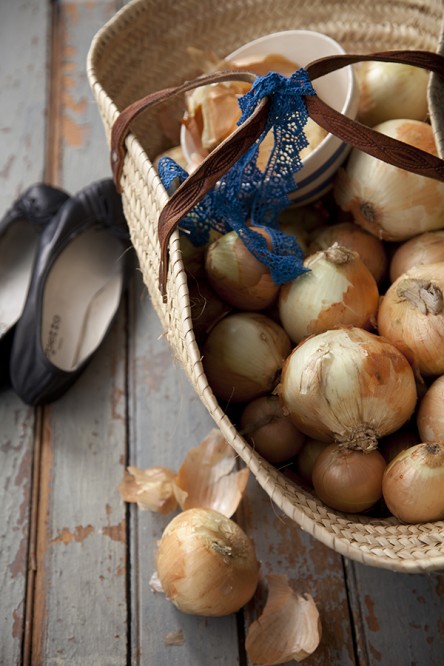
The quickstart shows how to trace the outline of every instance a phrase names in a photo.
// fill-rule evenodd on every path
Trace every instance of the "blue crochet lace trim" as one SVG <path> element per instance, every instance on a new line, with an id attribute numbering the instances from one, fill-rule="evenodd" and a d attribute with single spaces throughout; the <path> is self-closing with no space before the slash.
<path id="1" fill-rule="evenodd" d="M 292 280 L 306 270 L 303 265 L 303 253 L 295 238 L 279 230 L 278 221 L 280 213 L 291 204 L 288 194 L 297 187 L 294 176 L 303 167 L 299 152 L 309 144 L 303 130 L 309 116 L 302 96 L 315 93 L 306 71 L 301 67 L 289 79 L 275 72 L 257 78 L 248 92 L 238 100 L 242 114 L 238 124 L 242 124 L 251 115 L 262 98 L 268 96 L 271 103 L 265 129 L 258 141 L 253 144 L 221 179 L 218 184 L 180 221 L 180 230 L 187 235 L 196 247 L 208 243 L 211 228 L 224 234 L 232 230 L 237 232 L 251 253 L 268 268 L 275 283 L 280 285 Z M 159 176 L 165 188 L 170 194 L 188 177 L 188 173 L 171 158 L 165 157 L 159 160 Z M 273 132 L 274 142 L 265 171 L 261 172 L 256 163 L 260 144 L 269 131 Z M 266 240 L 247 225 L 248 220 L 252 226 L 266 227 L 271 239 L 271 251 L 267 246 Z"/>

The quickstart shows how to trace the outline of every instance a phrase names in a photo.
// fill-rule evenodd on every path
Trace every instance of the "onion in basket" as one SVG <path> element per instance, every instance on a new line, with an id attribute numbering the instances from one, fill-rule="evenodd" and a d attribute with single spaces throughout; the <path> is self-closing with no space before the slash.
<path id="1" fill-rule="evenodd" d="M 311 437 L 325 441 L 334 441 L 350 448 L 369 450 L 376 448 L 377 439 L 398 429 L 413 413 L 417 398 L 415 379 L 413 371 L 404 355 L 392 344 L 378 336 L 358 328 L 338 328 L 306 339 L 295 348 L 283 366 L 280 385 L 278 390 L 284 406 L 297 427 Z"/>
<path id="2" fill-rule="evenodd" d="M 256 451 L 271 463 L 280 463 L 288 460 L 299 452 L 303 444 L 305 437 L 296 427 L 288 416 L 284 416 L 278 397 L 273 395 L 259 397 L 247 404 L 242 413 L 240 421 L 240 432 L 252 445 Z"/>
<path id="3" fill-rule="evenodd" d="M 255 311 L 264 309 L 270 306 L 276 298 L 280 287 L 273 281 L 269 269 L 262 263 L 249 251 L 236 231 L 230 231 L 208 246 L 205 263 L 206 274 L 213 289 L 226 303 L 241 310 Z M 265 229 L 253 226 L 251 229 L 266 239 L 268 248 L 271 249 L 271 243 L 269 235 Z"/>
<path id="4" fill-rule="evenodd" d="M 397 63 L 373 61 L 365 61 L 355 67 L 360 93 L 357 120 L 372 127 L 387 120 L 399 118 L 415 119 L 421 121 L 426 120 L 428 114 L 427 89 L 429 74 L 426 70 L 402 63 Z"/>
<path id="5" fill-rule="evenodd" d="M 389 464 L 384 473 L 382 488 L 384 499 L 389 509 L 398 519 L 407 523 L 417 523 L 430 522 L 444 519 L 444 443 L 420 443 L 402 452 Z"/>
<path id="6" fill-rule="evenodd" d="M 335 198 L 341 208 L 352 213 L 356 223 L 376 236 L 386 240 L 401 241 L 423 232 L 443 227 L 444 207 L 444 183 L 400 169 L 353 148 L 345 169 L 339 170 L 334 189 Z M 432 127 L 426 123 L 414 120 L 397 119 L 387 121 L 374 128 L 381 133 L 436 155 L 437 151 Z"/>
<path id="7" fill-rule="evenodd" d="M 331 444 L 320 453 L 314 465 L 312 476 L 312 482 L 317 496 L 328 506 L 334 509 L 350 513 L 360 513 L 370 508 L 382 497 L 382 481 L 386 463 L 384 458 L 377 449 L 367 452 L 341 447 L 335 444 Z"/>
<path id="8" fill-rule="evenodd" d="M 304 260 L 304 265 L 309 271 L 281 287 L 279 298 L 279 312 L 281 323 L 292 340 L 297 343 L 310 334 L 317 334 L 341 324 L 369 328 L 375 318 L 379 300 L 378 288 L 374 278 L 357 253 L 335 243 L 329 249 L 312 254 Z"/>
<path id="9" fill-rule="evenodd" d="M 204 369 L 211 387 L 219 399 L 237 403 L 248 401 L 272 391 L 277 383 L 282 365 L 291 350 L 291 342 L 282 327 L 267 316 L 260 313 L 242 313 L 230 314 L 216 324 L 209 334 L 204 345 L 203 356 Z"/>
<path id="10" fill-rule="evenodd" d="M 421 442 L 435 442 L 437 441 L 444 442 L 444 374 L 435 380 L 430 386 L 421 400 L 417 413 L 416 420 Z"/>
<path id="11" fill-rule="evenodd" d="M 337 224 L 325 225 L 317 229 L 312 233 L 308 247 L 308 253 L 312 254 L 321 250 L 326 250 L 335 243 L 358 253 L 361 259 L 373 275 L 378 284 L 385 277 L 388 263 L 386 251 L 385 247 L 382 241 L 358 226 L 352 222 L 343 222 Z"/>
<path id="12" fill-rule="evenodd" d="M 437 230 L 426 232 L 402 243 L 393 254 L 390 264 L 390 279 L 392 283 L 399 277 L 416 266 L 436 263 L 444 261 L 444 230 Z"/>
<path id="13" fill-rule="evenodd" d="M 439 375 L 444 373 L 444 262 L 425 266 L 418 266 L 396 280 L 387 291 L 381 302 L 378 315 L 378 323 L 379 333 L 384 336 L 400 349 L 413 356 L 414 361 L 420 372 L 425 375 Z"/>

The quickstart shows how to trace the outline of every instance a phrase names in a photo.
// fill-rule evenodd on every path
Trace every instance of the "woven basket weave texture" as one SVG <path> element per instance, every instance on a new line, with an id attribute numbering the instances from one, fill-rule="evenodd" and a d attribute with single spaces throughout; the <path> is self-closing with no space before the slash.
<path id="1" fill-rule="evenodd" d="M 113 124 L 121 110 L 146 94 L 193 78 L 198 74 L 186 54 L 187 46 L 214 51 L 221 57 L 254 38 L 273 32 L 292 29 L 311 29 L 330 35 L 350 53 L 364 53 L 394 49 L 424 49 L 435 51 L 442 48 L 441 31 L 443 4 L 441 0 L 393 0 L 360 0 L 359 4 L 340 0 L 311 0 L 307 3 L 293 0 L 227 0 L 185 1 L 133 0 L 112 18 L 96 35 L 91 45 L 87 65 L 89 81 L 97 102 L 108 142 Z M 151 162 L 161 151 L 179 141 L 170 132 L 177 131 L 181 109 L 179 103 L 176 113 L 169 107 L 166 113 L 149 111 L 135 121 L 126 143 L 127 150 L 121 182 L 125 212 L 145 282 L 172 349 L 216 424 L 274 502 L 303 529 L 339 553 L 365 564 L 406 572 L 444 569 L 444 522 L 405 526 L 393 518 L 379 519 L 343 514 L 328 509 L 312 494 L 300 488 L 260 457 L 237 432 L 213 395 L 204 373 L 192 326 L 187 281 L 181 257 L 177 231 L 172 236 L 166 303 L 162 300 L 158 284 L 160 250 L 157 234 L 158 217 L 168 198 Z M 441 83 L 434 80 L 430 92 L 432 122 L 439 147 L 444 147 L 440 114 L 443 107 Z"/>

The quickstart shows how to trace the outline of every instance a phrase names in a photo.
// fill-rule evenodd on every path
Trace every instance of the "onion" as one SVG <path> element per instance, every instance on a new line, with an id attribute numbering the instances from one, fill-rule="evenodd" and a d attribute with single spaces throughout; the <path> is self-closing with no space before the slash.
<path id="1" fill-rule="evenodd" d="M 252 598 L 258 583 L 259 567 L 252 542 L 238 525 L 224 515 L 210 509 L 194 508 L 183 512 L 176 516 L 167 526 L 160 541 L 157 554 L 157 572 L 164 592 L 179 610 L 185 613 L 208 616 L 222 616 L 236 612 Z"/>
<path id="2" fill-rule="evenodd" d="M 412 173 L 386 163 L 357 149 L 353 149 L 345 168 L 339 171 L 334 188 L 335 199 L 343 210 L 352 212 L 356 223 L 377 237 L 387 240 L 402 241 L 429 230 L 438 229 L 443 226 L 444 204 L 444 183 Z M 392 137 L 436 155 L 437 151 L 432 128 L 426 123 L 414 120 L 397 119 L 387 121 L 374 128 L 385 135 Z"/>
<path id="3" fill-rule="evenodd" d="M 366 450 L 376 449 L 377 439 L 399 429 L 409 418 L 414 410 L 417 396 L 414 374 L 405 356 L 395 347 L 383 338 L 358 328 L 339 328 L 308 338 L 295 348 L 283 366 L 279 393 L 286 411 L 299 429 L 310 437 L 324 441 L 335 441 L 350 447 Z"/>
<path id="4" fill-rule="evenodd" d="M 198 340 L 204 340 L 214 325 L 231 311 L 231 307 L 221 299 L 217 295 L 204 280 L 193 280 L 189 278 L 188 283 L 191 313 L 193 324 L 193 330 Z"/>
<path id="5" fill-rule="evenodd" d="M 278 295 L 279 287 L 272 279 L 269 269 L 251 254 L 235 230 L 223 235 L 209 246 L 206 257 L 205 266 L 207 277 L 214 291 L 229 304 L 241 310 L 254 311 L 261 310 L 270 306 Z M 267 245 L 271 248 L 270 236 L 265 229 L 257 227 L 250 228 L 267 240 Z"/>
<path id="6" fill-rule="evenodd" d="M 377 124 L 391 119 L 404 118 L 425 121 L 428 115 L 427 88 L 429 75 L 427 71 L 407 64 L 371 61 L 361 63 L 355 69 L 360 93 L 357 119 L 364 124 L 372 127 Z"/>
<path id="7" fill-rule="evenodd" d="M 378 327 L 380 334 L 390 340 L 393 344 L 406 353 L 413 356 L 414 363 L 423 375 L 437 375 L 444 374 L 444 262 L 440 263 L 412 268 L 409 272 L 396 280 L 387 291 L 381 302 L 378 315 Z"/>
<path id="8" fill-rule="evenodd" d="M 240 432 L 252 445 L 256 451 L 271 463 L 280 463 L 288 460 L 299 452 L 303 444 L 305 437 L 296 427 L 289 418 L 283 414 L 279 400 L 277 396 L 270 395 L 257 398 L 249 403 L 243 410 L 240 421 Z"/>
<path id="9" fill-rule="evenodd" d="M 399 454 L 387 467 L 384 474 L 382 487 L 384 499 L 390 512 L 401 521 L 408 523 L 422 523 L 444 519 L 444 443 L 420 443 Z"/>
<path id="10" fill-rule="evenodd" d="M 279 312 L 282 325 L 292 340 L 298 342 L 308 335 L 320 333 L 340 324 L 368 328 L 375 317 L 379 301 L 378 287 L 374 278 L 357 253 L 335 244 L 329 249 L 315 253 L 304 260 L 304 265 L 309 271 L 281 287 L 279 298 Z"/>
<path id="11" fill-rule="evenodd" d="M 438 263 L 444 261 L 444 230 L 438 230 L 423 233 L 401 244 L 393 254 L 390 264 L 390 279 L 392 283 L 403 274 L 407 272 L 412 268 L 420 265 Z"/>
<path id="12" fill-rule="evenodd" d="M 385 276 L 388 262 L 385 247 L 382 241 L 364 230 L 352 222 L 344 222 L 340 223 L 321 227 L 313 232 L 311 237 L 311 241 L 308 246 L 308 253 L 311 254 L 323 250 L 327 250 L 332 244 L 336 243 L 350 250 L 357 252 L 363 262 L 371 272 L 377 283 L 381 282 Z"/>
<path id="13" fill-rule="evenodd" d="M 310 438 L 306 438 L 303 446 L 297 457 L 296 464 L 296 469 L 299 475 L 307 482 L 311 484 L 312 482 L 312 474 L 315 463 L 319 455 L 330 443 Z"/>
<path id="14" fill-rule="evenodd" d="M 421 442 L 444 442 L 444 376 L 439 376 L 430 386 L 421 400 L 417 413 L 417 426 L 420 434 Z"/>
<path id="15" fill-rule="evenodd" d="M 278 381 L 283 362 L 291 350 L 290 340 L 281 326 L 265 315 L 258 313 L 236 313 L 227 316 L 217 323 L 209 334 L 204 346 L 203 364 L 210 385 L 218 399 L 234 402 L 247 402 L 261 395 L 271 393 Z"/>
<path id="16" fill-rule="evenodd" d="M 366 453 L 359 451 L 340 447 L 335 444 L 331 444 L 322 451 L 315 462 L 312 477 L 313 486 L 318 497 L 328 506 L 334 509 L 350 513 L 357 513 L 367 510 L 377 502 L 382 496 L 382 479 L 386 464 L 382 455 L 376 449 Z"/>

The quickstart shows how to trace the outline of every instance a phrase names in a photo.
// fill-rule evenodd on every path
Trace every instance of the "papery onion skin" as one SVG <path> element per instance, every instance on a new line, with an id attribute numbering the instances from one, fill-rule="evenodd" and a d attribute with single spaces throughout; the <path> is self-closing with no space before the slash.
<path id="1" fill-rule="evenodd" d="M 257 259 L 253 255 L 246 247 L 242 240 L 234 230 L 225 234 L 209 246 L 206 256 L 205 267 L 207 277 L 213 289 L 225 302 L 238 309 L 246 311 L 258 311 L 269 307 L 275 299 L 280 288 L 272 279 L 269 269 Z M 269 235 L 265 230 L 257 227 L 251 227 L 252 230 L 267 240 L 267 245 L 270 249 L 271 245 Z"/>
<path id="2" fill-rule="evenodd" d="M 368 61 L 359 64 L 355 69 L 360 91 L 358 113 L 358 121 L 371 127 L 388 120 L 402 117 L 422 121 L 426 120 L 428 112 L 427 94 L 428 72 L 420 68 L 402 63 Z"/>
<path id="3" fill-rule="evenodd" d="M 358 253 L 361 259 L 370 271 L 375 279 L 377 283 L 381 283 L 386 275 L 388 263 L 387 254 L 383 242 L 354 223 L 352 222 L 343 222 L 336 224 L 326 225 L 317 229 L 312 233 L 307 253 L 312 254 L 321 250 L 326 250 L 336 242 L 340 245 Z"/>
<path id="4" fill-rule="evenodd" d="M 444 261 L 444 230 L 437 230 L 420 234 L 401 244 L 393 254 L 390 264 L 390 280 L 393 282 L 405 273 L 416 266 L 432 264 Z"/>
<path id="5" fill-rule="evenodd" d="M 179 610 L 189 614 L 207 616 L 223 616 L 236 612 L 251 599 L 257 587 L 259 575 L 259 565 L 252 542 L 242 529 L 230 519 L 215 511 L 199 508 L 194 508 L 180 513 L 168 524 L 159 543 L 156 562 L 158 575 L 165 594 Z"/>
<path id="6" fill-rule="evenodd" d="M 370 508 L 382 497 L 382 478 L 387 463 L 377 449 L 366 453 L 341 447 L 335 444 L 331 444 L 322 451 L 315 462 L 312 477 L 313 486 L 317 495 L 322 502 L 333 509 L 349 513 L 360 513 Z"/>
<path id="7" fill-rule="evenodd" d="M 334 195 L 337 203 L 344 210 L 352 213 L 356 223 L 377 237 L 385 240 L 400 241 L 405 240 L 425 231 L 442 228 L 444 211 L 444 183 L 400 169 L 353 148 L 345 168 L 338 171 L 334 187 Z M 426 123 L 413 120 L 398 119 L 387 121 L 373 128 L 381 133 L 422 149 L 429 153 L 438 155 L 432 128 Z"/>
<path id="8" fill-rule="evenodd" d="M 279 295 L 279 312 L 282 325 L 292 340 L 297 343 L 309 335 L 321 333 L 338 325 L 350 325 L 369 329 L 375 318 L 379 302 L 379 293 L 376 281 L 357 253 L 342 247 L 336 243 L 327 249 L 311 255 L 304 260 L 304 265 L 310 271 L 301 275 L 293 281 L 282 286 Z"/>
<path id="9" fill-rule="evenodd" d="M 399 454 L 387 467 L 384 474 L 382 487 L 384 500 L 391 513 L 400 520 L 406 523 L 420 523 L 431 522 L 444 519 L 444 443 L 420 443 Z"/>
<path id="10" fill-rule="evenodd" d="M 378 328 L 380 335 L 384 336 L 396 346 L 412 355 L 415 364 L 423 376 L 436 376 L 444 374 L 444 262 L 425 266 L 417 266 L 396 280 L 387 291 L 381 301 L 378 313 Z"/>
<path id="11" fill-rule="evenodd" d="M 210 385 L 218 399 L 234 402 L 246 402 L 267 393 L 271 393 L 278 381 L 282 364 L 291 350 L 291 342 L 281 326 L 265 315 L 258 313 L 236 313 L 227 316 L 215 325 L 209 334 L 204 346 L 203 364 Z"/>
<path id="12" fill-rule="evenodd" d="M 440 376 L 432 383 L 421 400 L 418 408 L 416 420 L 421 442 L 444 442 L 444 376 Z"/>
<path id="13" fill-rule="evenodd" d="M 299 429 L 315 439 L 331 442 L 332 440 L 363 449 L 376 448 L 378 438 L 398 429 L 409 419 L 415 408 L 417 396 L 413 370 L 404 355 L 390 343 L 379 336 L 357 328 L 338 328 L 306 339 L 295 348 L 283 366 L 280 384 L 278 390 L 285 409 Z"/>
<path id="14" fill-rule="evenodd" d="M 299 452 L 306 436 L 299 431 L 289 418 L 283 414 L 280 402 L 277 396 L 270 395 L 257 398 L 249 403 L 243 410 L 240 421 L 240 433 L 250 442 L 254 449 L 268 461 L 272 463 L 279 463 L 287 461 Z"/>

